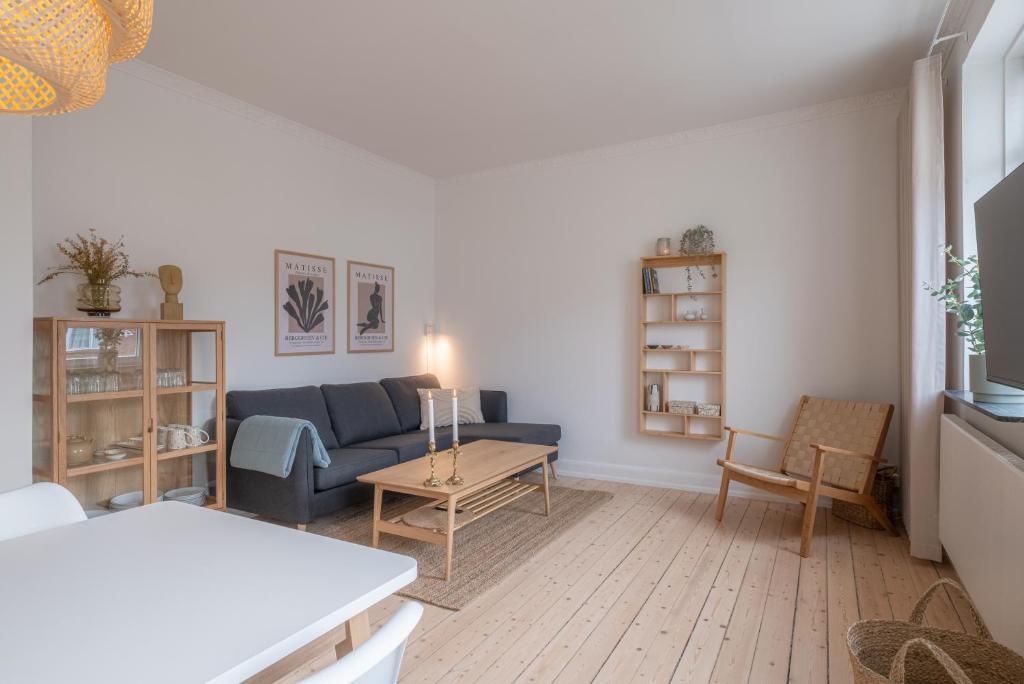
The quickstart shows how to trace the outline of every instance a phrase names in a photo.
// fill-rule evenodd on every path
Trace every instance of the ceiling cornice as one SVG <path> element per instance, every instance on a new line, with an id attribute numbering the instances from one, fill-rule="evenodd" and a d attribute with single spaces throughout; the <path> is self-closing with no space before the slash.
<path id="1" fill-rule="evenodd" d="M 260 124 L 375 167 L 408 177 L 430 182 L 435 181 L 432 177 L 323 132 L 309 127 L 201 84 L 140 60 L 133 60 L 111 66 L 111 68 L 154 85 L 191 98 L 210 106 Z"/>
<path id="2" fill-rule="evenodd" d="M 455 184 L 483 178 L 522 173 L 543 169 L 551 169 L 597 162 L 657 150 L 741 135 L 763 130 L 788 126 L 812 120 L 849 114 L 875 108 L 902 105 L 906 95 L 905 87 L 841 99 L 771 114 L 614 145 L 603 147 L 443 178 L 437 182 L 444 184 Z"/>

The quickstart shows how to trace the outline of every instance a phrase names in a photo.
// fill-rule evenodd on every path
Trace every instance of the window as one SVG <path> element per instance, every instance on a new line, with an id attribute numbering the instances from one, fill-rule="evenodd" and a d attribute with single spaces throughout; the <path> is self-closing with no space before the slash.
<path id="1" fill-rule="evenodd" d="M 1008 52 L 1003 64 L 1004 78 L 1004 175 L 1008 174 L 1024 162 L 1024 29 L 1018 34 L 1015 42 Z"/>
<path id="2" fill-rule="evenodd" d="M 964 256 L 977 254 L 974 209 L 974 203 L 1012 171 L 1024 162 L 1024 4 L 1019 0 L 995 0 L 964 62 L 962 72 L 962 129 L 961 144 L 963 183 L 962 192 L 962 249 Z M 967 352 L 965 347 L 964 370 L 967 383 Z"/>

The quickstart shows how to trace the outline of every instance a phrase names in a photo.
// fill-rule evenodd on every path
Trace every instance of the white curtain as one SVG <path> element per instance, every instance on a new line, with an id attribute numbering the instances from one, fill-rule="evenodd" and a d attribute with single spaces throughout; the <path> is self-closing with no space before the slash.
<path id="1" fill-rule="evenodd" d="M 945 280 L 945 267 L 941 247 L 946 241 L 945 212 L 943 112 L 941 55 L 937 55 L 914 62 L 908 101 L 901 115 L 900 146 L 900 191 L 901 371 L 901 447 L 904 520 L 910 537 L 910 551 L 913 556 L 941 561 L 942 551 L 938 535 L 939 453 L 939 421 L 943 408 L 943 391 L 945 387 L 945 315 L 941 307 L 922 287 L 924 282 L 935 284 Z"/>

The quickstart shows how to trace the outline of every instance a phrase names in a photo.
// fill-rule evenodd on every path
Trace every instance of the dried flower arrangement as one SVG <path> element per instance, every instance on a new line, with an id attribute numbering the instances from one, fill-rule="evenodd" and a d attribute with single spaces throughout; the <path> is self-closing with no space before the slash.
<path id="1" fill-rule="evenodd" d="M 124 247 L 123 236 L 115 241 L 111 241 L 98 235 L 94 229 L 89 229 L 88 237 L 78 233 L 74 238 L 68 238 L 57 245 L 57 249 L 66 257 L 67 263 L 51 268 L 38 284 L 43 284 L 61 275 L 67 274 L 84 276 L 89 284 L 95 286 L 109 285 L 117 280 L 129 277 L 135 278 L 156 277 L 155 273 L 135 271 L 130 268 L 129 259 Z"/>
<path id="2" fill-rule="evenodd" d="M 680 254 L 686 256 L 705 256 L 714 253 L 715 249 L 714 231 L 701 224 L 685 231 L 680 241 Z M 685 267 L 687 282 L 687 291 L 693 291 L 693 274 L 690 266 Z M 699 265 L 696 269 L 698 276 L 702 279 L 707 278 Z M 711 266 L 712 278 L 718 278 L 716 266 Z"/>

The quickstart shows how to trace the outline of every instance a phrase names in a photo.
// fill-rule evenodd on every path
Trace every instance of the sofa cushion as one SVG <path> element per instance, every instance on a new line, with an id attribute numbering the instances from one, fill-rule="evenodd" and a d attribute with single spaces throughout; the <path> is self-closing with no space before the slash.
<path id="1" fill-rule="evenodd" d="M 313 469 L 315 491 L 324 491 L 354 482 L 358 476 L 397 464 L 398 460 L 395 452 L 386 450 L 350 448 L 341 448 L 328 451 L 331 461 L 331 465 L 325 468 L 317 467 Z"/>
<path id="2" fill-rule="evenodd" d="M 455 392 L 458 391 L 458 423 L 463 424 L 481 423 L 485 422 L 481 407 L 481 397 L 479 388 L 473 387 L 464 388 L 447 388 L 417 389 L 420 402 L 420 429 L 427 429 L 429 410 L 428 392 L 433 399 L 434 411 L 434 427 L 449 426 L 454 422 L 453 409 Z"/>
<path id="3" fill-rule="evenodd" d="M 396 434 L 401 432 L 399 422 L 389 397 L 381 385 L 374 382 L 355 383 L 321 386 L 335 434 L 341 447 L 356 443 Z"/>
<path id="4" fill-rule="evenodd" d="M 352 446 L 364 449 L 388 449 L 397 452 L 399 461 L 403 462 L 424 456 L 427 452 L 428 432 L 424 430 L 399 434 L 359 443 Z M 435 429 L 436 448 L 439 452 L 451 448 L 452 443 L 450 427 Z"/>
<path id="5" fill-rule="evenodd" d="M 480 390 L 481 406 L 484 422 L 492 423 L 507 422 L 507 393 L 503 391 L 493 390 Z"/>
<path id="6" fill-rule="evenodd" d="M 547 445 L 556 445 L 561 436 L 561 430 L 559 425 L 524 423 L 481 423 L 482 424 L 459 425 L 459 432 L 460 442 L 467 443 L 482 439 L 486 439 Z"/>
<path id="7" fill-rule="evenodd" d="M 418 431 L 420 426 L 420 400 L 416 389 L 423 388 L 440 388 L 440 384 L 436 376 L 430 374 L 382 379 L 379 383 L 387 393 L 397 415 L 402 432 Z"/>
<path id="8" fill-rule="evenodd" d="M 312 386 L 261 390 L 235 390 L 228 392 L 226 397 L 227 417 L 242 420 L 257 415 L 265 415 L 306 419 L 313 423 L 325 447 L 329 450 L 340 446 L 332 427 L 324 397 L 319 388 Z"/>

